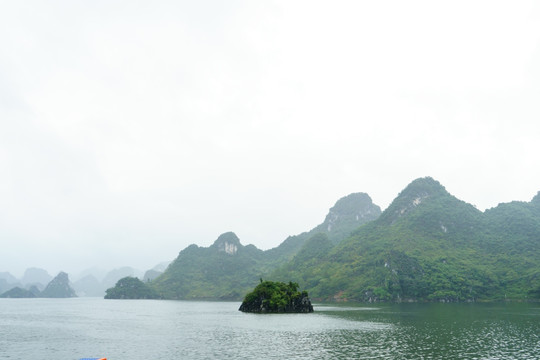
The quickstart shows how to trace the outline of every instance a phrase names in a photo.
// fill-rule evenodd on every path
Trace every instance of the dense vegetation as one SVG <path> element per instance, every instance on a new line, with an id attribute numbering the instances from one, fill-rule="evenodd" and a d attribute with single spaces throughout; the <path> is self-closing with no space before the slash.
<path id="1" fill-rule="evenodd" d="M 289 262 L 312 236 L 321 233 L 331 237 L 335 243 L 350 235 L 352 231 L 362 224 L 377 218 L 380 214 L 380 208 L 372 203 L 371 199 L 367 194 L 357 193 L 342 198 L 331 208 L 323 223 L 312 230 L 296 236 L 291 236 L 276 248 L 265 251 L 260 250 L 252 245 L 243 246 L 237 236 L 231 232 L 223 234 L 208 248 L 192 245 L 181 251 L 176 259 L 169 266 L 165 272 L 150 283 L 161 297 L 169 299 L 201 299 L 224 300 L 240 300 L 260 278 Z"/>
<path id="2" fill-rule="evenodd" d="M 137 278 L 133 277 L 124 277 L 116 283 L 115 287 L 107 289 L 106 292 L 105 299 L 158 299 L 159 297 L 156 291 L 152 288 Z"/>
<path id="3" fill-rule="evenodd" d="M 264 252 L 251 245 L 243 246 L 234 233 L 223 234 L 208 249 L 192 245 L 182 251 L 164 273 L 148 284 L 160 297 L 171 299 L 241 299 L 258 279 L 267 277 L 286 282 L 291 280 L 310 292 L 312 298 L 319 300 L 375 302 L 386 301 L 449 301 L 540 300 L 540 193 L 530 202 L 511 202 L 483 212 L 449 194 L 441 184 L 429 177 L 415 180 L 404 189 L 382 214 L 366 194 L 352 194 L 338 201 L 330 211 L 323 223 L 310 231 L 288 238 L 276 248 Z"/>
<path id="4" fill-rule="evenodd" d="M 251 292 L 246 295 L 241 305 L 239 310 L 244 312 L 271 313 L 300 312 L 302 313 L 313 312 L 313 308 L 309 299 L 306 291 L 299 292 L 297 283 L 290 282 L 286 284 L 282 282 L 262 281 L 262 278 L 260 284 Z"/>
<path id="5" fill-rule="evenodd" d="M 260 267 L 263 260 L 263 252 L 253 246 L 242 246 L 235 233 L 225 233 L 219 237 L 212 246 L 205 248 L 192 245 L 181 251 L 175 261 L 169 265 L 166 271 L 151 283 L 161 296 L 168 299 L 202 299 L 225 300 L 239 299 L 261 275 Z"/>
<path id="6" fill-rule="evenodd" d="M 373 301 L 468 301 L 510 299 L 529 299 L 538 298 L 540 293 L 540 265 L 537 261 L 540 257 L 540 209 L 538 196 L 530 203 L 518 203 L 504 204 L 483 213 L 472 206 L 453 197 L 436 181 L 430 178 L 423 178 L 413 182 L 400 194 L 378 219 L 357 229 L 353 235 L 328 251 L 322 251 L 312 257 L 302 256 L 302 250 L 294 260 L 274 273 L 280 278 L 288 274 L 295 274 L 301 285 L 308 289 L 314 298 L 329 300 Z"/>

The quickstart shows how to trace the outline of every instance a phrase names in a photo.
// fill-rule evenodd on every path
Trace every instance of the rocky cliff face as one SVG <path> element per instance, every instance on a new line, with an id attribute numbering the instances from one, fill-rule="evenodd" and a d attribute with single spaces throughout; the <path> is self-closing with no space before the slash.
<path id="1" fill-rule="evenodd" d="M 52 298 L 62 298 L 77 297 L 76 293 L 71 287 L 69 283 L 69 279 L 68 274 L 64 272 L 60 272 L 54 279 L 50 281 L 46 288 L 45 288 L 41 294 L 41 297 Z"/>
<path id="2" fill-rule="evenodd" d="M 238 237 L 232 232 L 228 232 L 219 236 L 212 246 L 212 248 L 217 248 L 219 252 L 224 252 L 230 255 L 236 255 L 238 251 L 242 246 Z"/>

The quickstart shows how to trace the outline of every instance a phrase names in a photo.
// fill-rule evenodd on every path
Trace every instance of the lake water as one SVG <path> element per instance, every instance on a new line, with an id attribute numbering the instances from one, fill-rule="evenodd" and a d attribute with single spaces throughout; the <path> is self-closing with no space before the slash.
<path id="1" fill-rule="evenodd" d="M 239 302 L 202 302 L 135 300 L 107 300 L 96 298 L 76 298 L 72 299 L 0 299 L 0 359 L 78 359 L 84 357 L 105 357 L 109 360 L 156 359 L 454 359 L 540 359 L 540 304 L 406 304 L 365 306 L 345 305 L 315 305 L 315 312 L 311 314 L 246 314 L 238 311 Z"/>

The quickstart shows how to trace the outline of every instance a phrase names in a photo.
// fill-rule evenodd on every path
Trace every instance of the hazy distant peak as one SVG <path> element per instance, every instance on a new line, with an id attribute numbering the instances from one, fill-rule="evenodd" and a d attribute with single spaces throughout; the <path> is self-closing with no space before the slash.
<path id="1" fill-rule="evenodd" d="M 151 270 L 153 270 L 159 272 L 164 272 L 170 264 L 173 261 L 164 261 L 154 266 Z"/>
<path id="2" fill-rule="evenodd" d="M 531 201 L 531 205 L 532 204 L 536 206 L 540 206 L 540 190 L 533 198 Z"/>
<path id="3" fill-rule="evenodd" d="M 233 243 L 241 246 L 239 238 L 237 236 L 234 232 L 227 232 L 222 234 L 221 234 L 216 240 L 213 245 L 217 245 L 222 243 L 224 242 Z"/>
<path id="4" fill-rule="evenodd" d="M 75 291 L 71 288 L 68 274 L 64 272 L 60 272 L 55 278 L 51 280 L 41 294 L 42 297 L 56 298 L 60 298 L 75 297 L 77 296 Z"/>
<path id="5" fill-rule="evenodd" d="M 442 185 L 431 177 L 423 177 L 413 181 L 403 190 L 397 196 L 383 214 L 381 218 L 384 221 L 394 222 L 399 218 L 409 213 L 425 202 L 432 199 L 450 195 Z"/>
<path id="6" fill-rule="evenodd" d="M 350 221 L 357 222 L 360 224 L 376 219 L 381 214 L 381 210 L 379 206 L 375 205 L 369 195 L 365 193 L 353 193 L 341 198 L 340 198 L 330 210 L 325 219 L 323 224 L 327 232 L 331 233 L 337 224 L 344 221 Z"/>
<path id="7" fill-rule="evenodd" d="M 46 270 L 32 267 L 25 270 L 25 272 L 21 281 L 24 284 L 28 284 L 39 283 L 45 285 L 50 282 L 53 278 Z"/>
<path id="8" fill-rule="evenodd" d="M 371 212 L 376 208 L 380 209 L 377 205 L 373 204 L 372 200 L 369 195 L 365 193 L 360 192 L 358 193 L 353 193 L 339 199 L 335 204 L 330 210 L 330 213 L 341 215 L 351 215 L 362 214 L 366 212 Z"/>
<path id="9" fill-rule="evenodd" d="M 222 251 L 230 255 L 234 255 L 237 253 L 238 249 L 242 247 L 239 239 L 234 232 L 226 232 L 218 237 L 218 238 L 211 247 L 219 249 L 217 251 Z"/>
<path id="10" fill-rule="evenodd" d="M 417 179 L 410 183 L 398 196 L 394 201 L 403 201 L 412 203 L 413 207 L 419 205 L 424 199 L 432 197 L 444 196 L 449 195 L 444 186 L 443 186 L 437 181 L 430 177 L 426 177 Z"/>
<path id="11" fill-rule="evenodd" d="M 0 272 L 0 279 L 4 279 L 7 283 L 15 283 L 18 281 L 11 273 L 7 272 Z"/>
<path id="12" fill-rule="evenodd" d="M 69 276 L 66 272 L 60 271 L 56 277 L 54 278 L 57 280 L 62 281 L 69 282 Z"/>
<path id="13" fill-rule="evenodd" d="M 414 180 L 403 190 L 399 196 L 408 196 L 412 195 L 425 196 L 429 196 L 439 194 L 447 194 L 445 187 L 436 180 L 431 177 L 422 177 Z"/>

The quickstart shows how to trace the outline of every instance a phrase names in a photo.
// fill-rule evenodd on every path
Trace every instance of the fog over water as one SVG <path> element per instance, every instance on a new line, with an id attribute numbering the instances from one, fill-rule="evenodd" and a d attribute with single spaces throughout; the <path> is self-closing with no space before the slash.
<path id="1" fill-rule="evenodd" d="M 485 1 L 430 2 L 282 1 L 113 2 L 29 1 L 0 3 L 0 251 L 0 269 L 21 277 L 26 267 L 42 267 L 54 275 L 61 270 L 74 273 L 93 266 L 109 269 L 126 265 L 146 269 L 173 257 L 192 242 L 207 247 L 223 232 L 234 231 L 243 243 L 266 249 L 275 247 L 288 236 L 304 232 L 319 224 L 336 200 L 352 192 L 367 192 L 383 210 L 406 185 L 417 177 L 432 176 L 455 196 L 483 210 L 511 200 L 528 201 L 540 190 L 540 167 L 536 166 L 540 147 L 540 6 L 534 1 L 497 2 Z"/>

